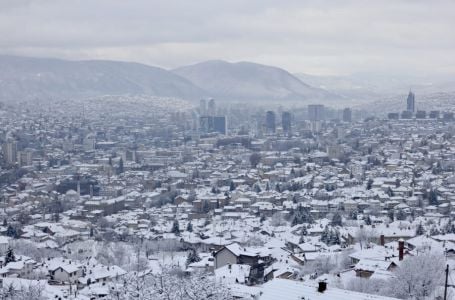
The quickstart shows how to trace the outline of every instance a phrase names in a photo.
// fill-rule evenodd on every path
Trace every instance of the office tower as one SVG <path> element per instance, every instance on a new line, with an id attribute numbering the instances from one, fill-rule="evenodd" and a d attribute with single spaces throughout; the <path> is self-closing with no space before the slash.
<path id="1" fill-rule="evenodd" d="M 267 111 L 266 114 L 266 132 L 269 133 L 275 133 L 276 129 L 276 121 L 275 112 L 271 111 Z"/>
<path id="2" fill-rule="evenodd" d="M 214 131 L 225 135 L 227 134 L 227 118 L 224 116 L 215 116 L 214 118 L 213 116 Z"/>
<path id="3" fill-rule="evenodd" d="M 425 119 L 426 117 L 426 111 L 420 110 L 419 109 L 416 113 L 416 119 Z"/>
<path id="4" fill-rule="evenodd" d="M 440 116 L 440 112 L 438 111 L 431 111 L 429 115 L 429 118 L 434 119 L 438 119 Z"/>
<path id="5" fill-rule="evenodd" d="M 206 115 L 207 113 L 207 106 L 206 101 L 205 99 L 201 99 L 200 101 L 199 110 L 199 114 L 202 115 Z"/>
<path id="6" fill-rule="evenodd" d="M 343 111 L 343 121 L 346 122 L 351 122 L 352 120 L 352 110 L 349 108 L 345 108 Z"/>
<path id="7" fill-rule="evenodd" d="M 202 116 L 198 119 L 200 120 L 200 124 L 199 128 L 201 133 L 213 133 L 217 132 L 223 134 L 227 134 L 227 118 L 224 116 Z"/>
<path id="8" fill-rule="evenodd" d="M 210 99 L 208 103 L 207 112 L 208 115 L 211 116 L 215 116 L 216 114 L 216 104 L 214 99 Z"/>
<path id="9" fill-rule="evenodd" d="M 27 150 L 25 151 L 17 151 L 17 162 L 18 162 L 20 166 L 28 166 L 32 165 L 32 162 L 33 154 L 31 151 Z"/>
<path id="10" fill-rule="evenodd" d="M 399 113 L 388 113 L 388 119 L 394 120 L 398 120 L 399 118 Z"/>
<path id="11" fill-rule="evenodd" d="M 310 121 L 320 121 L 325 119 L 325 109 L 324 105 L 318 104 L 314 104 L 312 105 L 308 105 L 308 117 Z"/>
<path id="12" fill-rule="evenodd" d="M 453 121 L 454 119 L 454 113 L 452 112 L 443 112 L 443 120 L 446 121 Z"/>
<path id="13" fill-rule="evenodd" d="M 413 115 L 412 111 L 406 110 L 402 112 L 401 115 L 401 119 L 412 119 Z"/>
<path id="14" fill-rule="evenodd" d="M 410 91 L 407 98 L 407 111 L 409 111 L 413 113 L 415 112 L 415 94 Z"/>
<path id="15" fill-rule="evenodd" d="M 2 148 L 4 159 L 7 164 L 15 164 L 17 161 L 17 145 L 16 141 L 8 141 L 2 145 Z"/>
<path id="16" fill-rule="evenodd" d="M 284 133 L 289 134 L 290 134 L 291 130 L 291 113 L 286 111 L 282 113 L 282 128 Z"/>

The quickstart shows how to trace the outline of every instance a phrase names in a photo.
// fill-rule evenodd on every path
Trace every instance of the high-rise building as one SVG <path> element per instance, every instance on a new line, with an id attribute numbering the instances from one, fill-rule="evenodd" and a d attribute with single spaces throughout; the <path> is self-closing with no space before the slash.
<path id="1" fill-rule="evenodd" d="M 17 161 L 17 145 L 16 141 L 8 141 L 2 145 L 2 150 L 4 159 L 7 164 L 15 164 Z"/>
<path id="2" fill-rule="evenodd" d="M 20 166 L 28 166 L 32 165 L 32 163 L 33 153 L 29 150 L 25 150 L 27 151 L 18 151 L 17 154 L 17 162 L 18 162 Z"/>
<path id="3" fill-rule="evenodd" d="M 271 111 L 267 111 L 266 114 L 266 129 L 267 133 L 275 133 L 276 129 L 276 119 L 275 112 Z"/>
<path id="4" fill-rule="evenodd" d="M 208 103 L 207 112 L 208 115 L 211 116 L 215 116 L 216 114 L 216 104 L 214 99 L 210 99 Z"/>
<path id="5" fill-rule="evenodd" d="M 199 114 L 202 115 L 206 115 L 207 113 L 207 104 L 205 99 L 201 99 L 200 101 L 199 108 Z"/>
<path id="6" fill-rule="evenodd" d="M 398 120 L 399 118 L 399 113 L 388 113 L 388 119 L 394 120 Z"/>
<path id="7" fill-rule="evenodd" d="M 430 111 L 429 118 L 434 119 L 438 119 L 440 115 L 440 112 L 435 110 L 436 111 Z"/>
<path id="8" fill-rule="evenodd" d="M 443 112 L 443 120 L 446 121 L 453 121 L 454 119 L 454 113 L 452 112 Z"/>
<path id="9" fill-rule="evenodd" d="M 343 111 L 343 121 L 346 122 L 351 122 L 352 120 L 352 110 L 349 108 L 345 108 Z"/>
<path id="10" fill-rule="evenodd" d="M 227 134 L 227 118 L 224 116 L 215 116 L 214 118 L 213 116 L 214 131 L 225 135 Z"/>
<path id="11" fill-rule="evenodd" d="M 313 105 L 308 105 L 308 117 L 310 121 L 320 121 L 325 119 L 325 109 L 324 105 L 318 104 L 311 104 Z"/>
<path id="12" fill-rule="evenodd" d="M 282 128 L 284 133 L 289 134 L 291 131 L 292 122 L 291 119 L 291 113 L 286 111 L 282 112 Z"/>
<path id="13" fill-rule="evenodd" d="M 426 111 L 420 110 L 419 109 L 416 113 L 416 119 L 425 119 L 426 117 Z"/>
<path id="14" fill-rule="evenodd" d="M 400 118 L 400 114 L 398 113 L 388 113 L 387 116 L 388 119 L 389 117 L 389 120 L 398 120 Z"/>
<path id="15" fill-rule="evenodd" d="M 402 112 L 401 115 L 401 119 L 412 119 L 413 115 L 412 111 L 408 110 L 406 110 Z"/>
<path id="16" fill-rule="evenodd" d="M 205 133 L 212 133 L 217 132 L 223 134 L 227 134 L 227 118 L 224 116 L 201 116 L 199 120 L 200 120 L 200 127 L 199 125 L 200 132 Z"/>
<path id="17" fill-rule="evenodd" d="M 415 107 L 415 94 L 411 91 L 410 91 L 407 98 L 407 111 L 414 113 L 416 108 Z"/>

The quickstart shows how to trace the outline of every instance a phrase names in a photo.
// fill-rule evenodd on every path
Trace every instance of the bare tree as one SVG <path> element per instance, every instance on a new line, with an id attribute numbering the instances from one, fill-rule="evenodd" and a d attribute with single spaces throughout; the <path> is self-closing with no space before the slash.
<path id="1" fill-rule="evenodd" d="M 26 285 L 16 284 L 17 285 L 11 284 L 5 285 L 0 288 L 0 299 L 3 300 L 44 300 L 43 292 L 44 288 L 43 284 L 38 282 L 36 283 L 31 283 Z"/>
<path id="2" fill-rule="evenodd" d="M 365 227 L 362 227 L 358 228 L 355 235 L 355 239 L 359 242 L 361 249 L 363 249 L 363 246 L 370 242 L 374 239 L 375 234 L 374 230 L 366 229 Z"/>
<path id="3" fill-rule="evenodd" d="M 222 285 L 216 282 L 214 278 L 203 273 L 197 273 L 190 275 L 185 275 L 178 269 L 166 269 L 162 274 L 141 273 L 133 272 L 118 281 L 111 284 L 111 294 L 106 298 L 109 300 L 119 299 L 128 300 L 188 300 L 229 300 L 233 299 L 228 289 Z"/>
<path id="4" fill-rule="evenodd" d="M 357 278 L 353 278 L 346 284 L 345 288 L 352 291 L 360 292 L 364 293 L 371 294 L 383 295 L 387 293 L 385 290 L 387 286 L 387 280 L 371 279 L 361 278 L 355 277 Z"/>
<path id="5" fill-rule="evenodd" d="M 399 267 L 395 273 L 395 278 L 389 281 L 387 295 L 404 299 L 413 297 L 418 300 L 425 299 L 430 296 L 437 287 L 443 285 L 444 282 L 445 258 L 442 254 L 440 255 L 433 253 L 423 253 L 425 254 L 410 257 L 402 261 Z"/>

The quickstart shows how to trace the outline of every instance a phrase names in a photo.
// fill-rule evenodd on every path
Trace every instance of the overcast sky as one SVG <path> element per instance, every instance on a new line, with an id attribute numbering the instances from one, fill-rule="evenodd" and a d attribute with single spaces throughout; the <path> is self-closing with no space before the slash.
<path id="1" fill-rule="evenodd" d="M 0 0 L 0 53 L 75 59 L 109 59 L 133 61 L 169 68 L 210 59 L 222 59 L 230 61 L 247 60 L 282 67 L 292 72 L 303 72 L 313 74 L 346 74 L 360 72 L 419 74 L 455 73 L 455 0 L 348 0 L 344 1 L 266 0 L 37 0 Z"/>

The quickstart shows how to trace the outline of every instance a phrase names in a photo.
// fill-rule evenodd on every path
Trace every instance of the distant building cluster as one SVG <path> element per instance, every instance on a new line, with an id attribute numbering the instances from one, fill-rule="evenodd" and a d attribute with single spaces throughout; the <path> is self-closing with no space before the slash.
<path id="1" fill-rule="evenodd" d="M 416 105 L 415 94 L 411 91 L 410 91 L 406 100 L 406 110 L 403 110 L 401 113 L 393 112 L 388 113 L 388 118 L 395 120 L 402 119 L 406 120 L 413 119 L 418 119 L 422 120 L 427 119 L 434 119 L 438 120 L 440 119 L 444 121 L 455 121 L 454 113 L 450 111 L 444 111 L 442 112 L 437 110 L 433 110 L 428 112 L 424 110 L 417 110 Z"/>
<path id="2" fill-rule="evenodd" d="M 317 103 L 300 106 L 242 106 L 205 99 L 192 103 L 178 99 L 138 96 L 108 96 L 97 99 L 63 102 L 52 100 L 46 105 L 24 104 L 0 108 L 0 296 L 12 293 L 20 299 L 238 299 L 254 300 L 291 299 L 442 299 L 445 286 L 444 274 L 455 272 L 455 126 L 450 106 L 427 112 L 420 110 L 414 94 L 410 92 L 403 112 L 371 116 L 355 107 L 334 107 Z M 455 292 L 451 284 L 446 289 Z"/>

